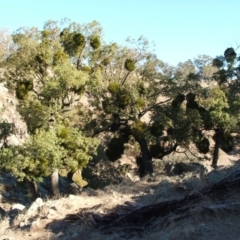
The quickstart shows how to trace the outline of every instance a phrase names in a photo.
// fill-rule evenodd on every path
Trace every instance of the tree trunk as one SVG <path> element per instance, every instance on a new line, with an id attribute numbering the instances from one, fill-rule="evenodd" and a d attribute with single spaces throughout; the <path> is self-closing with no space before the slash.
<path id="1" fill-rule="evenodd" d="M 140 138 L 142 139 L 137 140 L 140 146 L 141 150 L 141 157 L 144 170 L 144 175 L 153 173 L 152 156 L 150 152 L 145 138 Z"/>
<path id="2" fill-rule="evenodd" d="M 67 175 L 67 179 L 71 182 L 69 183 L 73 183 L 73 179 L 72 179 L 75 172 L 71 171 L 69 171 Z"/>
<path id="3" fill-rule="evenodd" d="M 26 184 L 32 199 L 34 200 L 39 197 L 40 197 L 38 186 L 36 182 L 34 181 L 32 182 L 28 180 L 25 178 L 24 181 Z"/>
<path id="4" fill-rule="evenodd" d="M 59 186 L 59 177 L 58 170 L 56 170 L 52 173 L 51 178 L 51 185 L 52 195 L 58 197 L 60 195 Z"/>
<path id="5" fill-rule="evenodd" d="M 212 163 L 212 167 L 215 168 L 217 167 L 217 164 L 219 156 L 219 150 L 221 142 L 221 132 L 218 128 L 216 131 L 215 138 L 215 144 L 213 158 Z"/>

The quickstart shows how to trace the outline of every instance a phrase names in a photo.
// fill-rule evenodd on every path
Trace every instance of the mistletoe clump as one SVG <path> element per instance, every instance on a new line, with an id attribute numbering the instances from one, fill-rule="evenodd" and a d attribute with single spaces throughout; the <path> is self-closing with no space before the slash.
<path id="1" fill-rule="evenodd" d="M 106 151 L 106 154 L 109 160 L 111 161 L 115 161 L 120 158 L 124 151 L 124 145 L 126 142 L 126 140 L 122 137 L 114 137 L 116 138 L 112 138 L 108 145 L 108 147 Z"/>
<path id="2" fill-rule="evenodd" d="M 19 100 L 23 100 L 28 93 L 29 91 L 33 90 L 33 81 L 29 80 L 25 80 L 22 82 L 18 82 L 16 88 L 16 95 Z"/>
<path id="3" fill-rule="evenodd" d="M 120 87 L 119 83 L 115 82 L 111 82 L 108 87 L 108 91 L 113 94 L 116 94 L 118 91 L 119 93 Z"/>
<path id="4" fill-rule="evenodd" d="M 126 59 L 125 63 L 124 67 L 125 65 L 125 69 L 131 72 L 132 71 L 134 71 L 135 67 L 135 62 L 131 59 Z"/>
<path id="5" fill-rule="evenodd" d="M 90 39 L 90 46 L 94 49 L 98 49 L 101 45 L 100 39 L 99 36 L 92 36 Z"/>

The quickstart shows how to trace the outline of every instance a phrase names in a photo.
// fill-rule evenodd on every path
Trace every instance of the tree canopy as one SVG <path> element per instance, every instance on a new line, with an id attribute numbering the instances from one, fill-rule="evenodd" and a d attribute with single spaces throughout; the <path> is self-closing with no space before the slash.
<path id="1" fill-rule="evenodd" d="M 218 152 L 220 147 L 226 150 L 230 149 L 229 141 L 232 132 L 239 132 L 240 122 L 240 90 L 239 79 L 240 59 L 233 48 L 226 49 L 223 55 L 215 58 L 205 55 L 200 55 L 195 59 L 180 63 L 175 67 L 161 61 L 151 50 L 151 43 L 143 36 L 136 40 L 128 39 L 126 46 L 121 46 L 116 43 L 106 43 L 103 39 L 103 31 L 101 25 L 95 21 L 88 24 L 82 24 L 66 21 L 61 24 L 55 21 L 47 21 L 41 30 L 34 28 L 21 28 L 10 35 L 0 31 L 4 38 L 0 45 L 0 62 L 3 73 L 0 80 L 10 89 L 14 91 L 19 102 L 18 110 L 27 124 L 29 136 L 23 145 L 15 147 L 3 145 L 1 163 L 2 169 L 11 171 L 21 180 L 25 178 L 31 181 L 38 181 L 44 176 L 50 175 L 57 169 L 63 168 L 73 172 L 86 166 L 96 152 L 99 144 L 98 136 L 101 132 L 109 137 L 105 151 L 109 160 L 114 161 L 120 158 L 123 153 L 128 142 L 134 140 L 139 146 L 139 153 L 137 157 L 141 175 L 153 173 L 152 158 L 160 158 L 173 152 L 179 147 L 188 147 L 190 143 L 194 143 L 201 153 L 208 153 L 210 144 L 205 132 L 211 130 L 215 131 L 215 149 L 213 155 L 213 166 L 217 166 Z M 5 134 L 6 124 L 1 123 L 1 137 L 4 141 Z M 82 96 L 87 98 L 87 104 L 81 104 Z"/>

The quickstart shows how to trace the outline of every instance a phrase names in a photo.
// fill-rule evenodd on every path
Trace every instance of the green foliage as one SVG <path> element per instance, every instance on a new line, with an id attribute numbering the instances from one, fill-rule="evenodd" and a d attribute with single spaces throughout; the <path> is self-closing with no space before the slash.
<path id="1" fill-rule="evenodd" d="M 105 99 L 103 102 L 102 100 L 102 105 L 103 109 L 106 114 L 110 114 L 113 113 L 115 108 L 114 107 L 113 101 L 110 99 L 109 98 Z"/>
<path id="2" fill-rule="evenodd" d="M 153 144 L 155 145 L 150 145 L 150 151 L 153 157 L 156 158 L 160 158 L 162 157 L 164 153 L 164 149 L 158 144 Z"/>
<path id="3" fill-rule="evenodd" d="M 74 31 L 72 33 L 69 28 L 65 28 L 60 34 L 60 41 L 66 53 L 70 55 L 69 56 L 73 57 L 81 53 L 85 44 L 86 40 L 84 35 L 78 32 Z"/>
<path id="4" fill-rule="evenodd" d="M 8 146 L 7 139 L 12 133 L 13 135 L 13 124 L 11 123 L 5 122 L 7 121 L 4 121 L 0 122 L 0 140 L 2 144 L 1 149 L 2 149 Z"/>
<path id="5" fill-rule="evenodd" d="M 144 83 L 142 82 L 140 82 L 137 86 L 137 88 L 139 95 L 145 95 L 147 93 L 147 89 L 144 87 Z"/>
<path id="6" fill-rule="evenodd" d="M 136 100 L 135 104 L 138 109 L 144 109 L 145 105 L 145 100 L 141 98 L 140 98 Z"/>
<path id="7" fill-rule="evenodd" d="M 224 58 L 221 56 L 219 56 L 214 59 L 213 60 L 213 64 L 212 62 L 213 66 L 214 66 L 218 68 L 222 68 L 224 65 Z"/>
<path id="8" fill-rule="evenodd" d="M 187 103 L 186 106 L 188 109 L 198 109 L 199 107 L 198 103 L 196 101 L 196 94 L 195 94 L 191 92 L 189 92 L 186 96 Z"/>
<path id="9" fill-rule="evenodd" d="M 16 88 L 16 95 L 19 100 L 23 100 L 27 95 L 29 91 L 33 90 L 33 81 L 31 80 L 25 80 L 22 82 L 18 82 Z"/>
<path id="10" fill-rule="evenodd" d="M 236 119 L 235 119 L 229 114 L 227 110 L 229 107 L 229 105 L 227 97 L 223 90 L 220 89 L 220 87 L 215 87 L 211 89 L 210 89 L 208 95 L 209 93 L 209 97 L 205 99 L 199 99 L 199 101 L 205 108 L 205 109 L 209 110 L 210 115 L 212 122 L 213 123 L 215 127 L 220 127 L 224 129 L 229 129 L 233 127 L 236 123 Z"/>
<path id="11" fill-rule="evenodd" d="M 111 61 L 110 58 L 106 58 L 100 63 L 105 66 L 109 65 Z"/>
<path id="12" fill-rule="evenodd" d="M 10 123 L 3 121 L 4 122 L 0 122 L 0 139 L 3 139 L 7 137 L 11 134 L 12 134 L 12 123 Z"/>
<path id="13" fill-rule="evenodd" d="M 0 29 L 0 40 L 1 38 L 0 45 L 0 63 L 6 59 L 11 52 L 12 51 L 11 47 L 12 39 L 10 32 L 6 29 Z"/>
<path id="14" fill-rule="evenodd" d="M 63 64 L 59 64 L 52 69 L 54 75 L 50 77 L 50 76 L 45 80 L 47 80 L 41 88 L 41 92 L 38 93 L 43 97 L 42 102 L 43 104 L 47 105 L 56 104 L 58 101 L 60 105 L 61 103 L 62 105 L 63 100 L 69 95 L 70 91 L 78 93 L 78 94 L 83 92 L 84 86 L 88 79 L 88 75 L 87 73 L 83 71 L 79 71 L 69 62 L 64 62 Z"/>
<path id="15" fill-rule="evenodd" d="M 206 153 L 209 149 L 209 141 L 201 135 L 203 130 L 211 129 L 220 130 L 225 133 L 232 129 L 236 130 L 240 114 L 238 72 L 239 68 L 237 54 L 233 48 L 226 49 L 223 56 L 216 57 L 212 63 L 214 67 L 210 66 L 211 58 L 204 56 L 193 63 L 191 60 L 181 63 L 175 68 L 158 60 L 156 56 L 149 51 L 149 42 L 141 36 L 137 41 L 127 40 L 136 46 L 132 48 L 119 46 L 115 43 L 107 45 L 101 41 L 101 28 L 97 22 L 82 25 L 71 23 L 61 31 L 56 22 L 51 21 L 44 25 L 43 32 L 36 29 L 22 29 L 13 34 L 14 49 L 5 57 L 4 64 L 5 68 L 4 79 L 11 88 L 15 90 L 20 103 L 18 109 L 28 127 L 29 138 L 24 144 L 16 149 L 12 148 L 2 151 L 5 167 L 11 170 L 20 180 L 26 177 L 30 180 L 38 179 L 49 174 L 56 168 L 63 168 L 73 171 L 86 166 L 96 152 L 99 142 L 93 138 L 88 138 L 78 129 L 71 126 L 83 127 L 90 134 L 103 131 L 110 131 L 122 137 L 112 137 L 106 151 L 109 160 L 114 161 L 119 158 L 124 151 L 124 145 L 129 139 L 130 134 L 137 141 L 142 140 L 150 145 L 150 151 L 154 157 L 161 157 L 164 152 L 162 145 L 163 135 L 174 145 L 188 146 L 190 142 L 194 142 L 201 152 Z M 85 91 L 90 98 L 89 102 L 90 106 L 85 109 L 72 103 Z M 203 89 L 199 83 L 199 76 L 207 76 L 205 80 L 214 78 L 219 85 Z M 231 136 L 223 135 L 222 148 L 229 150 L 232 144 Z M 2 126 L 2 139 L 9 133 L 4 133 L 8 126 Z M 146 116 L 150 118 L 148 124 L 143 121 Z M 139 158 L 141 163 L 143 167 L 144 158 Z M 63 119 L 68 123 L 63 125 Z M 67 103 L 71 106 L 66 108 Z"/>
<path id="16" fill-rule="evenodd" d="M 16 176 L 19 181 L 26 179 L 30 181 L 40 181 L 42 177 L 50 175 L 55 169 L 63 168 L 74 171 L 81 169 L 88 164 L 88 163 L 96 153 L 97 148 L 99 144 L 98 140 L 94 138 L 87 138 L 78 130 L 74 128 L 69 128 L 62 125 L 56 125 L 56 126 L 46 130 L 37 130 L 34 134 L 30 135 L 23 145 L 6 149 L 0 152 L 1 158 L 2 156 L 1 167 L 8 171 L 10 171 Z"/>
<path id="17" fill-rule="evenodd" d="M 101 46 L 101 42 L 99 36 L 95 35 L 93 36 L 91 36 L 90 39 L 90 45 L 94 50 L 99 48 Z"/>
<path id="18" fill-rule="evenodd" d="M 84 45 L 86 40 L 84 35 L 80 33 L 73 33 L 73 39 L 77 47 L 78 46 L 83 46 Z"/>
<path id="19" fill-rule="evenodd" d="M 108 145 L 106 152 L 106 154 L 109 160 L 111 161 L 115 161 L 119 159 L 123 153 L 124 151 L 124 145 L 126 141 L 126 139 L 121 137 L 115 137 L 113 138 L 112 138 Z"/>
<path id="20" fill-rule="evenodd" d="M 203 139 L 197 142 L 196 141 L 196 145 L 200 153 L 204 153 L 205 154 L 209 152 L 210 143 L 208 139 L 207 138 L 203 138 Z"/>
<path id="21" fill-rule="evenodd" d="M 131 71 L 130 72 L 135 70 L 135 64 L 134 60 L 130 59 L 126 59 L 125 62 L 124 66 L 127 71 Z"/>
<path id="22" fill-rule="evenodd" d="M 66 151 L 59 145 L 59 141 L 54 130 L 45 131 L 41 130 L 35 133 L 28 138 L 22 146 L 15 147 L 10 149 L 8 157 L 12 160 L 6 166 L 7 169 L 12 172 L 15 177 L 20 181 L 22 181 L 26 178 L 30 181 L 39 181 L 43 178 L 41 177 L 49 175 L 54 169 L 56 169 L 61 166 L 62 160 L 66 155 Z"/>
<path id="23" fill-rule="evenodd" d="M 190 127 L 193 127 L 193 129 L 201 129 L 204 125 L 205 118 L 204 117 L 199 111 L 199 109 L 187 109 L 186 111 L 187 117 L 186 121 L 190 123 L 188 124 L 192 126 Z"/>
<path id="24" fill-rule="evenodd" d="M 158 137 L 163 135 L 164 126 L 161 122 L 157 121 L 155 121 L 151 124 L 150 128 L 150 132 L 153 136 Z"/>
<path id="25" fill-rule="evenodd" d="M 82 95 L 83 94 L 85 90 L 85 86 L 81 86 L 79 87 L 74 87 L 72 88 L 73 92 L 79 95 Z"/>
<path id="26" fill-rule="evenodd" d="M 115 94 L 119 92 L 120 88 L 120 87 L 119 83 L 118 83 L 114 81 L 110 83 L 108 87 L 108 91 L 113 94 Z"/>
<path id="27" fill-rule="evenodd" d="M 227 70 L 223 69 L 220 69 L 220 70 L 215 73 L 214 72 L 213 79 L 214 79 L 220 83 L 221 84 L 226 83 L 228 78 Z"/>
<path id="28" fill-rule="evenodd" d="M 224 54 L 226 61 L 232 63 L 235 59 L 237 55 L 236 54 L 235 50 L 232 48 L 227 48 L 224 53 Z"/>
<path id="29" fill-rule="evenodd" d="M 132 125 L 131 130 L 133 136 L 138 139 L 139 138 L 143 138 L 148 128 L 147 124 L 146 123 L 139 120 L 135 121 Z"/>
<path id="30" fill-rule="evenodd" d="M 24 84 L 25 83 L 18 83 L 16 89 L 16 95 L 18 99 L 23 100 L 25 96 L 26 96 L 28 92 Z"/>
<path id="31" fill-rule="evenodd" d="M 79 71 L 69 62 L 65 62 L 64 64 L 60 64 L 54 68 L 54 72 L 55 76 L 53 78 L 60 82 L 62 90 L 62 91 L 66 91 L 69 87 L 75 86 L 78 87 L 82 86 L 86 83 L 88 79 L 88 75 L 87 73 L 83 71 Z"/>
<path id="32" fill-rule="evenodd" d="M 87 72 L 87 73 L 91 72 L 91 68 L 88 66 L 82 66 L 81 69 L 81 71 Z"/>
<path id="33" fill-rule="evenodd" d="M 122 90 L 118 91 L 117 95 L 117 99 L 116 99 L 118 103 L 118 107 L 122 109 L 125 109 L 131 102 L 131 96 L 130 92 L 129 92 L 125 89 L 120 89 Z"/>
<path id="34" fill-rule="evenodd" d="M 175 108 L 179 108 L 182 103 L 185 99 L 185 95 L 183 94 L 178 94 L 174 100 L 172 102 L 172 107 Z"/>
<path id="35" fill-rule="evenodd" d="M 62 51 L 58 51 L 54 54 L 53 59 L 53 65 L 58 66 L 56 65 L 61 64 L 65 61 L 68 61 L 68 57 L 67 54 Z"/>
<path id="36" fill-rule="evenodd" d="M 172 104 L 171 103 L 171 108 L 167 110 L 166 109 L 166 114 L 168 117 L 168 125 L 165 119 L 165 127 L 167 135 L 172 142 L 176 142 L 178 145 L 183 146 L 188 146 L 189 143 L 196 137 L 195 134 L 196 129 L 201 128 L 202 128 L 204 123 L 203 124 L 202 118 L 197 109 L 194 109 L 188 108 L 184 105 L 178 108 L 172 106 Z"/>
<path id="37" fill-rule="evenodd" d="M 45 38 L 49 38 L 51 34 L 49 30 L 43 30 L 42 33 L 42 37 Z"/>
<path id="38" fill-rule="evenodd" d="M 92 138 L 88 138 L 84 136 L 82 132 L 75 128 L 71 128 L 63 126 L 60 125 L 57 130 L 57 134 L 58 138 L 60 138 L 61 145 L 67 152 L 67 154 L 63 161 L 64 161 L 63 166 L 64 164 L 65 168 L 69 169 L 74 172 L 86 166 L 91 159 L 96 154 L 99 143 L 98 139 Z"/>
<path id="39" fill-rule="evenodd" d="M 15 166 L 15 162 L 13 160 L 16 154 L 16 149 L 15 149 L 11 147 L 6 147 L 8 148 L 2 148 L 0 151 L 0 173 L 1 171 L 10 172 L 11 170 L 11 168 Z"/>
<path id="40" fill-rule="evenodd" d="M 23 117 L 27 125 L 29 133 L 31 134 L 35 133 L 36 129 L 43 128 L 44 128 L 48 125 L 49 115 L 50 115 L 49 110 L 48 108 L 40 103 L 40 101 L 36 100 L 25 100 L 23 106 L 19 106 L 19 109 L 18 109 L 20 113 Z"/>

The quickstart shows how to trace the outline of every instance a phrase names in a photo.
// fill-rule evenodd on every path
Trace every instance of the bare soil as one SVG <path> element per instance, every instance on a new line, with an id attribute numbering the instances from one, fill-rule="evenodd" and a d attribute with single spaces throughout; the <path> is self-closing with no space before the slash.
<path id="1" fill-rule="evenodd" d="M 212 162 L 206 159 L 200 163 L 210 169 L 203 177 L 201 171 L 188 172 L 177 176 L 167 176 L 163 168 L 158 171 L 155 176 L 148 176 L 142 179 L 135 178 L 133 181 L 134 176 L 127 174 L 120 183 L 114 185 L 110 185 L 101 190 L 94 190 L 88 187 L 84 189 L 80 195 L 67 195 L 63 196 L 59 199 L 53 199 L 37 200 L 36 202 L 26 205 L 24 210 L 10 210 L 17 201 L 8 202 L 2 198 L 0 202 L 0 206 L 5 215 L 0 222 L 0 240 L 15 239 L 19 240 L 42 239 L 113 239 L 186 239 L 239 239 L 240 231 L 239 227 L 240 215 L 240 207 L 238 207 L 240 194 L 237 190 L 232 192 L 220 199 L 213 199 L 205 196 L 200 203 L 194 204 L 191 215 L 187 216 L 183 214 L 174 214 L 166 219 L 162 218 L 156 218 L 150 225 L 142 229 L 135 228 L 131 225 L 118 228 L 110 232 L 102 231 L 93 216 L 97 215 L 101 218 L 110 214 L 126 214 L 134 209 L 153 204 L 174 200 L 182 199 L 186 196 L 199 192 L 205 187 L 217 182 L 233 173 L 240 168 L 239 163 L 240 157 L 238 149 L 228 155 L 228 154 L 221 152 L 219 163 L 222 166 L 215 170 L 211 169 L 210 164 Z M 131 163 L 133 159 L 125 157 L 121 160 L 123 165 Z M 9 189 L 1 189 L 4 191 L 9 191 Z M 235 208 L 230 208 L 230 206 L 235 206 Z M 6 186 L 2 184 L 2 188 Z"/>

